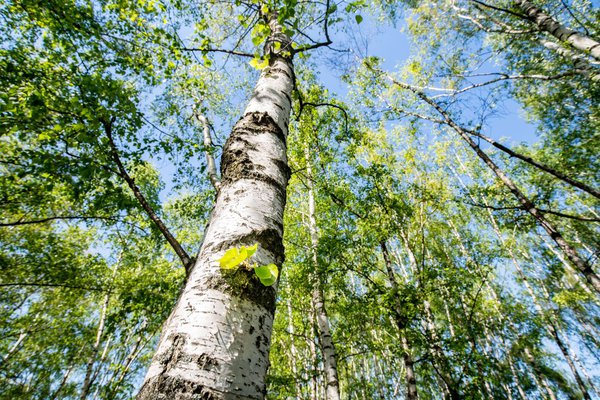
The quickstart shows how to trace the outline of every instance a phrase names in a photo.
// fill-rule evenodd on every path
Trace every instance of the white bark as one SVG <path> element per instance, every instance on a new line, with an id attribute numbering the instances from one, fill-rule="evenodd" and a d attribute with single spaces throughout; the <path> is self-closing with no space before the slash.
<path id="1" fill-rule="evenodd" d="M 213 147 L 212 139 L 210 133 L 210 125 L 208 119 L 204 115 L 196 113 L 197 120 L 202 124 L 203 128 L 203 143 L 205 154 L 206 161 L 207 165 L 207 173 L 212 185 L 216 190 L 220 190 L 220 183 L 217 172 L 216 165 L 214 158 L 211 151 Z"/>
<path id="2" fill-rule="evenodd" d="M 600 60 L 600 43 L 583 34 L 572 30 L 564 26 L 542 10 L 536 7 L 529 0 L 516 0 L 515 4 L 532 22 L 536 24 L 539 29 L 545 31 L 560 40 L 568 43 L 575 48 L 585 53 L 590 55 L 597 60 Z"/>
<path id="3" fill-rule="evenodd" d="M 138 399 L 262 399 L 265 392 L 264 380 L 269 362 L 268 357 L 276 294 L 275 287 L 264 287 L 255 277 L 253 272 L 240 269 L 228 274 L 221 270 L 218 262 L 226 250 L 243 245 L 260 244 L 253 260 L 260 265 L 273 263 L 280 267 L 283 261 L 283 215 L 289 170 L 287 164 L 285 140 L 287 136 L 293 81 L 293 67 L 290 59 L 271 54 L 271 64 L 263 70 L 244 115 L 236 125 L 224 148 L 221 165 L 221 185 L 201 250 L 178 301 L 163 330 L 162 336 Z"/>
<path id="4" fill-rule="evenodd" d="M 110 292 L 105 295 L 101 312 L 100 319 L 97 329 L 95 341 L 92 348 L 92 352 L 89 357 L 86 368 L 86 373 L 81 391 L 80 398 L 82 400 L 86 399 L 89 393 L 90 388 L 93 383 L 93 368 L 98 352 L 101 342 L 102 336 L 104 332 L 105 323 L 108 306 L 110 298 Z M 114 279 L 114 272 L 113 277 Z"/>
<path id="5" fill-rule="evenodd" d="M 594 81 L 600 81 L 600 74 L 584 56 L 577 54 L 570 50 L 561 46 L 557 43 L 546 40 L 540 40 L 541 44 L 548 49 L 555 52 L 560 55 L 572 62 L 574 67 L 576 68 L 577 72 Z"/>
<path id="6" fill-rule="evenodd" d="M 295 330 L 293 320 L 293 316 L 291 302 L 289 297 L 287 301 L 288 323 L 288 327 L 290 342 L 290 361 L 292 374 L 295 382 L 295 392 L 297 397 L 300 397 L 302 392 L 300 385 L 298 383 L 298 373 L 296 363 L 298 359 L 298 355 L 294 340 Z M 307 380 L 305 375 L 306 375 L 305 369 L 302 374 L 303 380 Z"/>
<path id="7" fill-rule="evenodd" d="M 416 376 L 414 368 L 414 361 L 412 355 L 412 350 L 407 337 L 407 333 L 405 327 L 405 322 L 401 320 L 400 315 L 401 311 L 399 302 L 397 302 L 395 313 L 397 324 L 401 338 L 402 350 L 402 358 L 406 381 L 406 398 L 409 400 L 418 400 L 418 391 L 416 381 Z M 392 266 L 390 255 L 385 241 L 381 241 L 380 245 L 386 270 L 391 287 L 394 292 L 398 293 L 398 286 Z M 411 264 L 414 256 L 408 247 L 408 243 L 406 242 L 408 251 L 411 258 Z"/>
<path id="8" fill-rule="evenodd" d="M 306 146 L 305 153 L 307 165 L 308 185 L 309 228 L 311 243 L 311 254 L 314 270 L 312 274 L 313 286 L 313 301 L 320 344 L 322 353 L 326 383 L 326 400 L 340 400 L 339 382 L 337 367 L 337 356 L 331 333 L 328 316 L 325 307 L 325 301 L 321 282 L 318 271 L 319 267 L 317 249 L 319 238 L 317 229 L 315 203 L 314 188 L 310 151 Z"/>

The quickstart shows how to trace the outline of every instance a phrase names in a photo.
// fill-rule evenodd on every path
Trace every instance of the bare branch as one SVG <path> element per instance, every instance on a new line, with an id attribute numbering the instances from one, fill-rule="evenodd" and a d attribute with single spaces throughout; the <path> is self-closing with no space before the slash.
<path id="1" fill-rule="evenodd" d="M 187 274 L 191 271 L 192 264 L 194 261 L 187 253 L 155 212 L 136 184 L 133 178 L 129 175 L 120 158 L 118 150 L 112 135 L 112 125 L 114 121 L 114 116 L 110 121 L 102 120 L 105 132 L 109 141 L 111 155 L 119 170 L 119 176 L 125 180 L 143 209 L 154 223 L 181 260 Z"/>
<path id="2" fill-rule="evenodd" d="M 565 182 L 582 190 L 600 199 L 600 191 L 584 183 L 571 178 L 559 171 L 536 161 L 530 157 L 520 154 L 505 146 L 491 138 L 476 131 L 470 130 L 465 130 L 472 135 L 480 138 L 513 157 L 517 158 L 546 172 Z"/>
<path id="3" fill-rule="evenodd" d="M 221 49 L 211 48 L 195 48 L 184 47 L 179 49 L 183 51 L 198 52 L 203 52 L 205 53 L 210 52 L 214 52 L 225 53 L 227 54 L 240 56 L 250 58 L 254 58 L 254 55 L 252 54 L 247 53 L 234 50 Z"/>

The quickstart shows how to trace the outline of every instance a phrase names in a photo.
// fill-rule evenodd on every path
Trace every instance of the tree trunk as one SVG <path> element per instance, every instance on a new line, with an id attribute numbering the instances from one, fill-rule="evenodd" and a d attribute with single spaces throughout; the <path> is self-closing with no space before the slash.
<path id="1" fill-rule="evenodd" d="M 414 361 L 411 354 L 411 349 L 405 330 L 404 324 L 399 317 L 399 310 L 395 310 L 396 322 L 400 331 L 402 347 L 402 358 L 406 373 L 407 390 L 407 394 L 406 398 L 409 400 L 418 400 L 418 394 L 416 382 L 416 376 L 414 368 Z M 387 274 L 393 290 L 398 294 L 398 286 L 392 266 L 391 259 L 385 241 L 381 241 L 380 245 L 383 256 Z"/>
<path id="2" fill-rule="evenodd" d="M 577 54 L 572 50 L 565 48 L 554 42 L 547 40 L 540 40 L 540 43 L 549 50 L 553 51 L 572 62 L 576 72 L 594 81 L 600 81 L 600 74 L 584 56 Z"/>
<path id="3" fill-rule="evenodd" d="M 406 370 L 407 392 L 407 400 L 417 400 L 418 398 L 415 370 L 414 369 L 414 361 L 412 357 L 409 344 L 406 335 L 402 333 L 401 340 L 403 352 L 402 357 L 404 365 Z"/>
<path id="4" fill-rule="evenodd" d="M 325 307 L 325 301 L 319 271 L 319 267 L 317 250 L 318 242 L 318 235 L 316 219 L 315 202 L 315 195 L 310 154 L 310 150 L 306 146 L 305 151 L 307 171 L 308 198 L 309 212 L 309 229 L 311 244 L 311 256 L 314 270 L 312 274 L 313 286 L 313 291 L 312 295 L 317 325 L 317 332 L 322 353 L 326 383 L 326 400 L 340 400 L 339 382 L 337 367 L 337 356 L 330 329 L 329 321 Z"/>
<path id="5" fill-rule="evenodd" d="M 600 43 L 587 36 L 572 30 L 564 26 L 542 10 L 536 7 L 529 0 L 516 0 L 514 3 L 526 16 L 528 20 L 532 21 L 539 29 L 548 33 L 563 42 L 566 42 L 575 48 L 585 53 L 590 55 L 597 60 L 600 60 Z"/>
<path id="6" fill-rule="evenodd" d="M 564 357 L 575 378 L 577 384 L 585 400 L 591 400 L 591 397 L 583 380 L 579 372 L 574 364 L 572 359 L 566 346 L 560 337 L 559 337 L 557 329 L 554 326 L 550 325 L 549 328 L 551 334 Z"/>
<path id="7" fill-rule="evenodd" d="M 93 383 L 93 367 L 96 360 L 104 331 L 106 316 L 109 302 L 110 298 L 110 292 L 108 292 L 104 298 L 100 319 L 97 329 L 95 341 L 92 348 L 92 352 L 89 357 L 86 368 L 86 373 L 81 391 L 80 398 L 82 400 L 86 399 Z"/>
<path id="8" fill-rule="evenodd" d="M 290 58 L 271 51 L 269 65 L 263 70 L 244 114 L 234 127 L 224 147 L 221 164 L 221 185 L 199 255 L 174 309 L 165 324 L 157 350 L 137 400 L 176 399 L 263 399 L 265 392 L 265 377 L 269 362 L 270 339 L 275 308 L 276 288 L 263 286 L 252 272 L 242 268 L 226 273 L 221 270 L 218 261 L 227 250 L 244 245 L 260 244 L 253 259 L 260 265 L 275 264 L 280 268 L 284 260 L 283 236 L 283 214 L 290 171 L 287 164 L 286 147 L 293 81 L 293 66 Z M 275 15 L 271 20 L 272 33 L 267 43 L 281 42 L 281 48 L 289 51 L 290 41 L 282 32 Z"/>

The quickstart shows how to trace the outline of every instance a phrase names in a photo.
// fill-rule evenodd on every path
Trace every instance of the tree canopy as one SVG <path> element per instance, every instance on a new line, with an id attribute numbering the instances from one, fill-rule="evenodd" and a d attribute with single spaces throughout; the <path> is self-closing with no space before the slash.
<path id="1" fill-rule="evenodd" d="M 167 327 L 190 285 L 197 288 L 198 269 L 210 269 L 223 278 L 209 288 L 251 300 L 273 320 L 255 342 L 270 366 L 263 382 L 249 382 L 257 396 L 270 399 L 524 399 L 600 398 L 600 168 L 600 8 L 591 0 L 296 1 L 74 0 L 2 0 L 0 10 L 0 399 L 129 399 L 141 391 L 148 368 L 195 363 L 203 371 L 244 379 L 255 371 L 230 371 L 225 360 L 205 353 L 193 360 L 177 349 L 161 353 L 157 347 L 180 343 Z M 247 208 L 275 227 L 215 246 L 213 230 L 252 226 Z M 284 214 L 262 205 L 274 195 L 234 189 L 236 178 L 261 183 L 283 197 Z M 191 389 L 185 396 L 232 399 L 239 395 Z M 224 203 L 240 216 L 234 221 L 217 222 Z M 231 321 L 231 335 L 252 335 Z M 255 163 L 264 155 L 275 167 Z M 206 343 L 229 340 L 206 336 Z"/>

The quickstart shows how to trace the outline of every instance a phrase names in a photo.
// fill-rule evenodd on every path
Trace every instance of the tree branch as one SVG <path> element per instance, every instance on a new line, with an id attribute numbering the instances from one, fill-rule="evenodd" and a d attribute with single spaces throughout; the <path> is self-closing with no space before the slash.
<path id="1" fill-rule="evenodd" d="M 171 246 L 180 259 L 188 275 L 191 270 L 194 261 L 187 253 L 155 212 L 136 184 L 133 178 L 129 175 L 120 158 L 117 147 L 112 136 L 112 125 L 114 122 L 114 117 L 109 121 L 103 120 L 101 121 L 109 141 L 111 155 L 119 170 L 119 176 L 124 179 L 132 191 L 141 206 Z"/>
<path id="2" fill-rule="evenodd" d="M 600 199 L 600 191 L 584 183 L 571 178 L 560 172 L 536 161 L 530 157 L 520 154 L 505 146 L 499 143 L 493 139 L 476 131 L 470 130 L 465 130 L 470 134 L 484 140 L 500 150 L 533 166 L 548 173 L 564 182 L 576 187 Z"/>
<path id="3" fill-rule="evenodd" d="M 385 75 L 394 85 L 404 89 L 408 89 L 420 99 L 435 109 L 443 118 L 448 126 L 452 128 L 490 169 L 523 206 L 524 210 L 528 212 L 555 242 L 571 262 L 585 277 L 588 282 L 599 295 L 600 293 L 600 278 L 592 268 L 590 264 L 580 256 L 578 251 L 567 241 L 551 222 L 546 219 L 543 213 L 520 189 L 504 172 L 479 146 L 469 135 L 469 132 L 462 127 L 436 102 L 430 98 L 424 93 L 415 89 L 404 83 L 397 81 L 391 76 L 375 69 L 368 61 L 364 64 L 374 72 Z"/>
<path id="4" fill-rule="evenodd" d="M 222 49 L 210 48 L 195 48 L 183 47 L 179 49 L 183 51 L 198 52 L 218 52 L 227 54 L 240 56 L 250 58 L 254 58 L 254 55 L 252 54 L 242 52 L 233 50 Z"/>
<path id="5" fill-rule="evenodd" d="M 324 21 L 324 32 L 326 40 L 325 42 L 321 42 L 310 45 L 304 46 L 293 50 L 292 54 L 295 54 L 314 49 L 321 47 L 328 46 L 333 43 L 329 36 L 328 28 L 329 22 L 329 15 L 331 14 L 330 9 L 330 0 L 327 0 Z"/>
<path id="6" fill-rule="evenodd" d="M 38 219 L 28 220 L 19 219 L 19 220 L 10 222 L 0 223 L 0 227 L 5 227 L 35 224 L 49 222 L 55 220 L 85 220 L 92 219 L 112 221 L 119 222 L 123 222 L 132 226 L 139 230 L 144 231 L 144 229 L 132 223 L 124 221 L 120 219 L 115 217 L 95 216 L 52 216 Z"/>
<path id="7" fill-rule="evenodd" d="M 77 289 L 93 291 L 105 292 L 109 292 L 111 290 L 109 289 L 88 287 L 76 285 L 64 284 L 55 283 L 33 282 L 12 282 L 8 283 L 0 283 L 0 287 L 23 286 L 51 287 L 57 287 L 73 289 Z"/>

